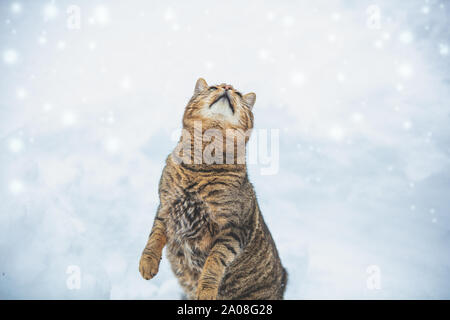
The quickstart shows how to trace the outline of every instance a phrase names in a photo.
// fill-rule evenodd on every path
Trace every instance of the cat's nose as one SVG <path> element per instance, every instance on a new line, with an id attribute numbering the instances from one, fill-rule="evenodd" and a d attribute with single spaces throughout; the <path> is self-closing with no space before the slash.
<path id="1" fill-rule="evenodd" d="M 226 90 L 231 90 L 234 88 L 230 85 L 225 85 L 222 87 Z"/>

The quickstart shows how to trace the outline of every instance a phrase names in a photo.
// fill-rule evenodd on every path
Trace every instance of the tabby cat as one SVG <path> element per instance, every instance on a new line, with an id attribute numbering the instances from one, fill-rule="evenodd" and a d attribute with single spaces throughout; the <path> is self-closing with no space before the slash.
<path id="1" fill-rule="evenodd" d="M 139 270 L 144 279 L 151 279 L 157 274 L 163 248 L 167 245 L 167 256 L 174 272 L 188 299 L 283 299 L 287 281 L 287 273 L 282 265 L 273 239 L 265 223 L 259 208 L 253 187 L 248 179 L 245 161 L 245 146 L 249 137 L 249 133 L 253 127 L 253 117 L 252 108 L 257 97 L 254 93 L 242 94 L 231 86 L 225 84 L 210 86 L 201 77 L 196 84 L 194 93 L 185 110 L 183 118 L 183 128 L 185 132 L 179 142 L 175 152 L 168 156 L 159 185 L 160 203 L 148 241 L 140 259 Z M 203 143 L 213 137 L 205 138 L 208 129 L 215 129 L 216 148 L 209 154 L 224 161 L 206 162 L 203 153 L 209 148 Z M 221 139 L 227 132 L 234 131 L 236 135 L 231 148 L 221 149 Z M 229 158 L 231 154 L 236 154 L 243 143 L 244 155 Z M 179 157 L 181 148 L 187 153 Z M 200 146 L 200 153 L 194 147 Z"/>

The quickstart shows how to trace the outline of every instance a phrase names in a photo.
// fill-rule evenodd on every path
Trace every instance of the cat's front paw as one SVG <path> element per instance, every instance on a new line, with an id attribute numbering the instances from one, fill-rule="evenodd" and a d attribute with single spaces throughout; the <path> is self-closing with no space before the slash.
<path id="1" fill-rule="evenodd" d="M 159 257 L 158 259 L 150 255 L 146 254 L 142 254 L 139 265 L 139 270 L 141 274 L 144 279 L 149 280 L 151 279 L 158 273 L 159 265 L 161 258 Z"/>
<path id="2" fill-rule="evenodd" d="M 218 290 L 210 288 L 206 289 L 199 289 L 197 292 L 196 299 L 199 300 L 216 300 L 217 298 Z"/>

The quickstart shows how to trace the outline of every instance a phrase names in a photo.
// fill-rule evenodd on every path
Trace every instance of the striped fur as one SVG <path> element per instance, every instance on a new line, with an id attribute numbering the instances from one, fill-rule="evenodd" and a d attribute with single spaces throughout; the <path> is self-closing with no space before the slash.
<path id="1" fill-rule="evenodd" d="M 287 282 L 287 273 L 282 265 L 274 242 L 261 214 L 253 187 L 248 179 L 246 165 L 236 162 L 229 164 L 179 163 L 174 161 L 173 154 L 168 156 L 159 185 L 160 205 L 148 241 L 141 257 L 139 269 L 145 280 L 156 276 L 164 245 L 173 271 L 189 299 L 282 299 Z M 183 128 L 193 133 L 193 120 L 202 121 L 203 129 L 218 128 L 223 131 L 230 128 L 244 131 L 253 128 L 253 116 L 251 109 L 255 101 L 254 94 L 243 95 L 229 87 L 233 112 L 218 111 L 218 115 L 204 112 L 225 89 L 227 85 L 214 86 L 218 89 L 210 89 L 203 79 L 198 79 L 193 98 L 188 103 L 183 119 Z M 195 155 L 191 155 L 191 160 L 195 160 Z M 246 135 L 244 143 L 249 139 Z"/>

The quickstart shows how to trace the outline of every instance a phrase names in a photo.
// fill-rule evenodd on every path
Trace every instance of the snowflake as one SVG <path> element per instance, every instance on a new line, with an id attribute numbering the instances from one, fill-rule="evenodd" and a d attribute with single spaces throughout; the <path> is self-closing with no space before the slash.
<path id="1" fill-rule="evenodd" d="M 96 7 L 94 12 L 95 20 L 99 25 L 104 25 L 108 24 L 110 20 L 110 16 L 109 11 L 105 6 L 99 6 L 97 7 Z"/>
<path id="2" fill-rule="evenodd" d="M 402 63 L 398 66 L 397 71 L 397 72 L 401 77 L 406 78 L 410 78 L 413 74 L 413 70 L 412 66 L 408 63 Z"/>
<path id="3" fill-rule="evenodd" d="M 285 16 L 282 21 L 283 25 L 286 27 L 290 27 L 294 25 L 295 21 L 295 19 L 291 16 Z"/>
<path id="4" fill-rule="evenodd" d="M 358 123 L 362 122 L 364 118 L 364 115 L 360 113 L 355 113 L 353 114 L 352 114 L 351 118 L 353 122 Z"/>
<path id="5" fill-rule="evenodd" d="M 113 125 L 115 122 L 115 118 L 113 114 L 111 112 L 106 119 L 106 122 L 111 125 Z"/>
<path id="6" fill-rule="evenodd" d="M 269 21 L 273 21 L 276 17 L 275 13 L 271 11 L 270 10 L 267 14 L 267 18 Z"/>
<path id="7" fill-rule="evenodd" d="M 62 115 L 61 120 L 63 125 L 66 126 L 70 126 L 74 125 L 77 121 L 77 116 L 73 113 L 71 111 L 67 111 Z"/>
<path id="8" fill-rule="evenodd" d="M 50 3 L 44 7 L 44 12 L 43 10 L 45 20 L 51 20 L 55 18 L 58 14 L 58 9 L 54 4 Z"/>
<path id="9" fill-rule="evenodd" d="M 214 67 L 214 63 L 211 61 L 206 61 L 205 63 L 205 67 L 209 70 L 213 68 Z"/>
<path id="10" fill-rule="evenodd" d="M 45 112 L 49 112 L 52 108 L 52 105 L 49 103 L 44 103 L 43 107 L 43 111 Z"/>
<path id="11" fill-rule="evenodd" d="M 378 48 L 379 49 L 383 47 L 383 41 L 379 39 L 374 42 L 374 47 Z"/>
<path id="12" fill-rule="evenodd" d="M 329 34 L 328 37 L 328 41 L 331 43 L 335 43 L 337 39 L 336 35 L 334 34 Z"/>
<path id="13" fill-rule="evenodd" d="M 18 56 L 15 50 L 11 49 L 7 49 L 3 54 L 3 59 L 6 64 L 14 64 L 17 62 L 18 58 Z"/>
<path id="14" fill-rule="evenodd" d="M 23 150 L 24 145 L 21 139 L 17 138 L 11 138 L 9 142 L 9 148 L 11 152 L 16 153 L 17 153 Z"/>
<path id="15" fill-rule="evenodd" d="M 47 40 L 45 36 L 39 36 L 38 39 L 38 43 L 41 45 L 45 45 L 47 42 Z"/>
<path id="16" fill-rule="evenodd" d="M 111 153 L 109 154 L 114 154 L 118 152 L 120 148 L 120 141 L 116 138 L 110 138 L 106 140 L 104 145 L 107 152 Z"/>
<path id="17" fill-rule="evenodd" d="M 24 191 L 24 187 L 23 183 L 19 180 L 17 179 L 13 179 L 10 183 L 9 189 L 12 194 L 17 195 L 23 192 Z"/>
<path id="18" fill-rule="evenodd" d="M 164 19 L 167 21 L 173 20 L 177 17 L 176 16 L 173 10 L 169 7 L 170 8 L 167 8 L 164 15 Z"/>
<path id="19" fill-rule="evenodd" d="M 57 49 L 60 50 L 64 50 L 66 47 L 66 43 L 63 41 L 59 41 L 57 44 Z"/>
<path id="20" fill-rule="evenodd" d="M 400 34 L 399 39 L 402 43 L 406 44 L 410 44 L 414 39 L 414 38 L 413 34 L 409 31 L 405 31 Z"/>
<path id="21" fill-rule="evenodd" d="M 396 85 L 396 89 L 398 92 L 402 92 L 404 89 L 404 85 L 400 83 Z M 396 106 L 395 111 L 397 111 L 400 109 L 397 107 Z"/>
<path id="22" fill-rule="evenodd" d="M 120 84 L 121 88 L 127 91 L 131 88 L 131 79 L 127 76 L 126 76 L 121 80 Z"/>
<path id="23" fill-rule="evenodd" d="M 269 59 L 269 55 L 270 56 L 268 51 L 264 49 L 261 49 L 258 54 L 260 59 L 264 61 L 266 61 Z"/>
<path id="24" fill-rule="evenodd" d="M 291 77 L 291 81 L 294 86 L 300 87 L 304 85 L 306 81 L 306 77 L 303 73 L 297 72 L 298 73 L 294 73 Z"/>
<path id="25" fill-rule="evenodd" d="M 21 13 L 22 11 L 22 5 L 20 3 L 16 2 L 15 2 L 11 4 L 11 9 L 12 13 L 17 14 Z"/>
<path id="26" fill-rule="evenodd" d="M 411 121 L 407 120 L 405 122 L 404 120 L 403 127 L 406 131 L 407 130 L 411 129 L 412 125 Z"/>
<path id="27" fill-rule="evenodd" d="M 446 44 L 439 44 L 439 53 L 443 56 L 447 56 L 449 53 L 449 46 Z"/>
<path id="28" fill-rule="evenodd" d="M 340 141 L 344 138 L 344 132 L 343 128 L 337 125 L 334 125 L 330 130 L 330 135 L 333 140 Z"/>
<path id="29" fill-rule="evenodd" d="M 16 91 L 16 95 L 18 99 L 22 100 L 26 98 L 28 94 L 26 90 L 23 88 L 18 88 Z"/>
<path id="30" fill-rule="evenodd" d="M 333 14 L 332 12 L 331 19 L 336 22 L 340 20 L 341 18 L 341 17 L 340 13 L 336 12 L 334 12 Z"/>
<path id="31" fill-rule="evenodd" d="M 343 82 L 347 79 L 346 78 L 345 74 L 344 74 L 340 72 L 341 73 L 338 73 L 336 77 L 338 82 L 342 83 Z"/>

